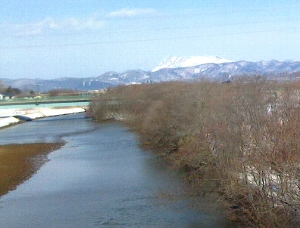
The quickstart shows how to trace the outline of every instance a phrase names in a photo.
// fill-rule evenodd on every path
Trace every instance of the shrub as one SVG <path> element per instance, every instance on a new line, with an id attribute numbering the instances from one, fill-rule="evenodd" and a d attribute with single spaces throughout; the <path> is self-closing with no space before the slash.
<path id="1" fill-rule="evenodd" d="M 220 192 L 225 204 L 230 208 L 230 217 L 241 221 L 249 226 L 259 227 L 287 227 L 298 221 L 300 205 L 300 173 L 299 169 L 300 157 L 299 151 L 300 147 L 300 111 L 299 107 L 300 95 L 300 86 L 298 82 L 292 83 L 281 83 L 269 82 L 264 77 L 255 76 L 242 78 L 229 84 L 222 84 L 206 81 L 189 83 L 179 82 L 168 82 L 155 84 L 123 86 L 108 89 L 105 94 L 100 94 L 91 105 L 94 118 L 99 121 L 114 118 L 121 119 L 139 134 L 142 145 L 156 151 L 161 155 L 172 161 L 178 169 L 183 170 L 189 175 L 189 182 L 196 185 L 198 189 L 209 191 L 213 188 Z"/>

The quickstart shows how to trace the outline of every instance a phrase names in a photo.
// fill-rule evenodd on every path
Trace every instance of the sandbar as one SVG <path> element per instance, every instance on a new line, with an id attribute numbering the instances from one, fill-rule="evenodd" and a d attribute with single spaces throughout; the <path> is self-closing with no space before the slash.
<path id="1" fill-rule="evenodd" d="M 6 194 L 10 191 L 16 189 L 17 186 L 32 176 L 47 160 L 47 155 L 51 152 L 58 149 L 65 144 L 62 142 L 57 143 L 40 143 L 24 144 L 20 144 L 0 145 L 0 197 Z"/>

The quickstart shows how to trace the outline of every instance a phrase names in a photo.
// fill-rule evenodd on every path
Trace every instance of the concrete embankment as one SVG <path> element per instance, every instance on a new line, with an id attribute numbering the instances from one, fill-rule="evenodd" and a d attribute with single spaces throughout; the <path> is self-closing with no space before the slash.
<path id="1" fill-rule="evenodd" d="M 9 126 L 10 125 L 19 123 L 23 121 L 28 121 L 40 118 L 56 116 L 65 115 L 71 114 L 82 113 L 86 111 L 86 109 L 77 107 L 71 107 L 69 108 L 44 108 L 32 109 L 20 110 L 12 109 L 4 110 L 0 110 L 0 128 Z"/>

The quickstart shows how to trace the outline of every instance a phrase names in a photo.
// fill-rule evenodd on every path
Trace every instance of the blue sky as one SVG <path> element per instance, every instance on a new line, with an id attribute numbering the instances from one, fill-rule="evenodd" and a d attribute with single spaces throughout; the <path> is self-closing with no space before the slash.
<path id="1" fill-rule="evenodd" d="M 166 1 L 162 0 L 112 0 L 108 1 L 82 0 L 0 0 L 0 78 L 39 78 L 43 79 L 65 77 L 94 77 L 109 71 L 123 72 L 132 69 L 150 70 L 157 66 L 166 56 L 218 56 L 231 60 L 244 60 L 255 61 L 276 59 L 281 60 L 300 60 L 300 4 L 298 0 L 267 0 L 263 1 L 253 0 L 205 0 L 201 1 L 181 0 Z"/>

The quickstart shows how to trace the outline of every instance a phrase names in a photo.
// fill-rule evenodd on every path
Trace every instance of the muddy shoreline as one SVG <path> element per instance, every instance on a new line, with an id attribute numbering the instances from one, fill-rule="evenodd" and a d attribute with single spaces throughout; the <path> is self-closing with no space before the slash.
<path id="1" fill-rule="evenodd" d="M 10 191 L 15 189 L 18 185 L 22 183 L 33 175 L 47 160 L 47 155 L 51 152 L 58 149 L 64 145 L 63 141 L 56 143 L 42 143 L 22 144 L 18 144 L 0 145 L 0 176 L 1 174 L 0 183 L 0 197 L 6 194 Z"/>
<path id="2" fill-rule="evenodd" d="M 58 149 L 65 144 L 62 142 L 57 142 L 55 143 L 41 143 L 19 144 L 14 144 L 0 145 L 0 197 L 15 189 L 20 184 L 31 177 L 47 160 L 47 155 L 51 152 Z M 46 108 L 32 109 L 19 111 L 18 118 L 12 116 L 8 117 L 0 118 L 0 129 L 7 128 L 17 124 L 20 124 L 30 120 L 48 117 L 65 115 L 81 113 L 86 111 L 84 108 Z"/>

